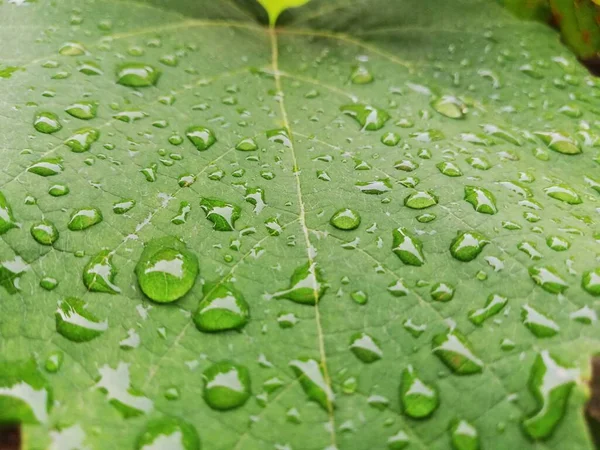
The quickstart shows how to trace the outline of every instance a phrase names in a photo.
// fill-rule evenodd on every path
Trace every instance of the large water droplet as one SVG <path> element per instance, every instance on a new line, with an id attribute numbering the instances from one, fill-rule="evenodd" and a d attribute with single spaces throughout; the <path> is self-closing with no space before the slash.
<path id="1" fill-rule="evenodd" d="M 464 191 L 464 200 L 473 205 L 475 211 L 486 214 L 495 214 L 497 211 L 496 201 L 494 195 L 487 189 L 474 186 L 465 186 Z"/>
<path id="2" fill-rule="evenodd" d="M 392 249 L 394 253 L 398 256 L 403 263 L 415 266 L 420 266 L 424 264 L 425 260 L 422 248 L 422 242 L 410 234 L 406 228 L 400 227 L 401 228 L 394 229 L 392 233 L 393 240 Z"/>
<path id="3" fill-rule="evenodd" d="M 470 321 L 476 325 L 482 325 L 484 321 L 497 314 L 505 307 L 509 300 L 505 297 L 497 294 L 490 294 L 486 301 L 484 306 L 485 307 L 470 311 L 468 317 Z"/>
<path id="4" fill-rule="evenodd" d="M 341 106 L 340 109 L 343 113 L 355 119 L 361 126 L 363 130 L 375 131 L 381 129 L 390 117 L 386 111 L 377 108 L 373 106 L 361 104 L 350 104 Z"/>
<path id="5" fill-rule="evenodd" d="M 52 245 L 59 237 L 59 233 L 57 229 L 53 223 L 46 220 L 41 221 L 32 225 L 30 230 L 31 234 L 35 240 L 39 243 L 43 245 Z"/>
<path id="6" fill-rule="evenodd" d="M 542 338 L 551 337 L 557 334 L 560 329 L 558 325 L 546 315 L 538 311 L 525 303 L 522 307 L 521 317 L 524 325 L 537 337 Z"/>
<path id="7" fill-rule="evenodd" d="M 116 270 L 112 262 L 112 253 L 108 250 L 103 250 L 89 260 L 83 271 L 83 280 L 84 284 L 90 291 L 116 294 L 121 292 L 120 288 L 114 284 L 114 278 L 116 275 Z"/>
<path id="8" fill-rule="evenodd" d="M 563 293 L 568 288 L 568 284 L 557 272 L 553 267 L 547 266 L 546 267 L 540 266 L 533 266 L 528 269 L 529 274 L 533 281 L 547 291 L 554 294 Z"/>
<path id="9" fill-rule="evenodd" d="M 422 419 L 431 415 L 439 405 L 439 395 L 436 388 L 432 385 L 426 383 L 420 379 L 412 365 L 410 365 L 402 372 L 402 379 L 400 389 L 400 400 L 404 414 L 412 418 L 418 419 Z"/>
<path id="10" fill-rule="evenodd" d="M 54 158 L 50 158 L 42 159 L 28 167 L 27 171 L 44 177 L 50 176 L 54 176 L 60 174 L 64 169 L 62 164 L 63 160 L 59 157 Z"/>
<path id="11" fill-rule="evenodd" d="M 194 323 L 200 331 L 213 332 L 237 329 L 241 328 L 247 323 L 249 316 L 249 307 L 242 294 L 231 286 L 223 284 L 205 283 L 203 287 L 204 296 L 193 316 Z"/>
<path id="12" fill-rule="evenodd" d="M 581 153 L 582 151 L 578 143 L 568 135 L 557 131 L 550 132 L 535 132 L 534 134 L 540 138 L 547 146 L 550 149 L 557 152 L 568 155 L 575 155 Z"/>
<path id="13" fill-rule="evenodd" d="M 135 446 L 136 450 L 200 450 L 200 440 L 194 426 L 179 418 L 171 417 L 165 417 L 152 420 L 147 423 L 143 432 L 137 439 Z"/>
<path id="14" fill-rule="evenodd" d="M 227 361 L 221 361 L 212 365 L 203 372 L 204 390 L 203 396 L 207 404 L 212 408 L 218 410 L 230 410 L 242 406 L 249 398 L 251 394 L 251 384 L 249 372 L 246 367 Z"/>
<path id="15" fill-rule="evenodd" d="M 51 112 L 40 112 L 35 115 L 33 124 L 34 128 L 39 132 L 47 134 L 51 134 L 58 131 L 63 127 L 60 123 L 57 115 Z"/>
<path id="16" fill-rule="evenodd" d="M 476 258 L 490 241 L 486 239 L 483 235 L 477 232 L 459 232 L 458 236 L 452 241 L 450 248 L 451 255 L 456 259 L 460 261 L 467 262 L 471 261 Z"/>
<path id="17" fill-rule="evenodd" d="M 466 420 L 462 419 L 463 420 L 455 420 L 451 423 L 450 430 L 450 437 L 453 450 L 480 450 L 480 439 L 476 428 Z"/>
<path id="18" fill-rule="evenodd" d="M 441 361 L 455 373 L 459 375 L 467 375 L 481 372 L 484 365 L 483 361 L 476 357 L 469 342 L 465 336 L 457 330 L 452 330 L 445 333 L 435 335 L 432 340 L 432 350 L 435 355 L 439 357 Z"/>
<path id="19" fill-rule="evenodd" d="M 353 334 L 350 340 L 350 349 L 357 358 L 366 363 L 372 363 L 382 358 L 383 354 L 378 340 L 363 332 Z"/>
<path id="20" fill-rule="evenodd" d="M 439 282 L 432 286 L 430 293 L 431 296 L 434 301 L 446 302 L 450 301 L 454 297 L 455 291 L 455 287 L 449 283 L 443 282 Z"/>
<path id="21" fill-rule="evenodd" d="M 585 272 L 582 278 L 582 288 L 590 294 L 594 296 L 600 296 L 600 267 L 596 268 L 596 269 Z"/>
<path id="22" fill-rule="evenodd" d="M 87 310 L 87 304 L 82 300 L 74 297 L 70 297 L 58 302 L 58 307 L 55 314 L 56 329 L 61 335 L 70 340 L 76 342 L 87 342 L 99 336 L 108 329 L 108 322 L 100 320 L 93 314 Z"/>
<path id="23" fill-rule="evenodd" d="M 465 117 L 467 111 L 467 107 L 461 100 L 454 96 L 444 95 L 444 96 L 436 98 L 431 102 L 431 105 L 434 110 L 446 117 L 454 119 L 461 119 Z"/>
<path id="24" fill-rule="evenodd" d="M 96 128 L 82 128 L 78 130 L 70 137 L 64 142 L 69 148 L 70 146 L 72 152 L 80 153 L 88 151 L 91 147 L 92 143 L 98 140 L 100 133 Z"/>
<path id="25" fill-rule="evenodd" d="M 144 294 L 152 300 L 162 303 L 172 302 L 184 296 L 194 286 L 199 270 L 198 261 L 195 255 L 189 251 L 184 243 L 173 237 L 168 236 L 153 239 L 147 243 L 135 268 L 138 282 Z"/>
<path id="26" fill-rule="evenodd" d="M 87 120 L 95 118 L 97 114 L 98 103 L 94 101 L 80 101 L 72 104 L 68 106 L 65 110 L 67 113 L 76 118 L 83 120 Z"/>
<path id="27" fill-rule="evenodd" d="M 304 391 L 310 400 L 317 402 L 321 407 L 327 411 L 331 411 L 333 407 L 335 399 L 335 395 L 326 381 L 322 368 L 317 360 L 308 358 L 303 358 L 294 360 L 289 363 Z"/>
<path id="28" fill-rule="evenodd" d="M 160 71 L 148 64 L 135 62 L 129 62 L 120 65 L 117 69 L 117 83 L 129 87 L 145 87 L 155 85 L 160 77 Z"/>
<path id="29" fill-rule="evenodd" d="M 560 184 L 545 188 L 544 191 L 549 197 L 553 198 L 572 205 L 581 204 L 582 200 L 581 198 L 572 188 L 565 184 Z"/>
<path id="30" fill-rule="evenodd" d="M 343 208 L 338 210 L 334 213 L 330 219 L 330 224 L 337 228 L 341 230 L 352 230 L 357 229 L 361 222 L 361 218 L 357 211 L 347 208 Z"/>
<path id="31" fill-rule="evenodd" d="M 101 211 L 99 209 L 92 207 L 88 208 L 84 208 L 76 210 L 72 214 L 68 224 L 68 229 L 73 231 L 77 231 L 84 230 L 101 222 L 102 222 L 103 218 Z"/>
<path id="32" fill-rule="evenodd" d="M 53 395 L 51 387 L 38 369 L 35 361 L 32 359 L 24 361 L 0 361 L 0 406 L 0 421 L 4 424 L 16 423 L 23 424 L 33 424 L 46 423 L 48 419 L 48 413 L 53 403 Z"/>
<path id="33" fill-rule="evenodd" d="M 217 199 L 205 198 L 201 198 L 200 205 L 205 214 L 207 219 L 213 223 L 213 228 L 218 231 L 233 231 L 234 229 L 235 221 L 241 216 L 241 209 L 237 206 Z"/>
<path id="34" fill-rule="evenodd" d="M 438 198 L 433 192 L 429 191 L 417 191 L 407 196 L 404 200 L 404 205 L 412 209 L 424 209 L 436 205 L 438 202 Z"/>
<path id="35" fill-rule="evenodd" d="M 536 358 L 531 368 L 528 385 L 530 391 L 536 400 L 538 407 L 536 412 L 523 421 L 523 427 L 526 433 L 533 439 L 541 439 L 549 437 L 566 413 L 567 403 L 571 390 L 579 376 L 579 371 L 574 368 L 566 367 L 547 351 L 542 351 Z"/>
<path id="36" fill-rule="evenodd" d="M 215 135 L 211 129 L 201 126 L 190 126 L 186 131 L 186 136 L 195 147 L 200 151 L 204 151 L 210 148 L 217 140 Z"/>
<path id="37" fill-rule="evenodd" d="M 287 289 L 272 294 L 272 298 L 283 298 L 291 300 L 298 303 L 314 305 L 318 302 L 328 287 L 324 282 L 322 271 L 315 263 L 308 262 L 297 268 L 292 275 Z"/>

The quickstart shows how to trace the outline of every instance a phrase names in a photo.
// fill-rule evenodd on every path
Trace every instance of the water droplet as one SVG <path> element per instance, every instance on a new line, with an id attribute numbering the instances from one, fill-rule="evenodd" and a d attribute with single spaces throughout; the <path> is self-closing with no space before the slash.
<path id="1" fill-rule="evenodd" d="M 439 405 L 439 395 L 437 389 L 432 385 L 426 383 L 419 378 L 412 365 L 408 365 L 408 367 L 403 371 L 400 389 L 400 399 L 403 412 L 408 416 L 415 419 L 422 419 L 428 417 L 436 410 Z"/>
<path id="2" fill-rule="evenodd" d="M 486 134 L 495 137 L 502 139 L 514 145 L 521 146 L 522 144 L 520 140 L 516 136 L 505 129 L 495 125 L 491 124 L 483 124 L 481 126 Z"/>
<path id="3" fill-rule="evenodd" d="M 435 355 L 439 357 L 442 362 L 455 373 L 459 375 L 467 375 L 481 372 L 483 368 L 483 361 L 476 357 L 469 342 L 465 336 L 457 330 L 452 330 L 445 333 L 435 335 L 432 340 L 432 350 Z"/>
<path id="4" fill-rule="evenodd" d="M 68 114 L 76 118 L 83 120 L 87 120 L 95 118 L 97 114 L 98 103 L 94 101 L 81 101 L 70 104 L 65 110 Z"/>
<path id="5" fill-rule="evenodd" d="M 358 65 L 354 67 L 352 72 L 350 76 L 351 83 L 360 85 L 372 83 L 374 81 L 374 77 L 367 67 L 363 65 Z"/>
<path id="6" fill-rule="evenodd" d="M 145 87 L 155 85 L 160 77 L 160 71 L 150 65 L 143 63 L 129 62 L 120 65 L 117 69 L 117 83 L 129 87 Z"/>
<path id="7" fill-rule="evenodd" d="M 79 72 L 89 76 L 94 76 L 103 75 L 103 72 L 99 64 L 93 61 L 84 61 L 77 66 L 77 69 Z"/>
<path id="8" fill-rule="evenodd" d="M 51 277 L 45 277 L 40 280 L 40 287 L 48 291 L 50 291 L 54 289 L 58 286 L 59 282 L 55 278 Z"/>
<path id="9" fill-rule="evenodd" d="M 50 353 L 46 359 L 44 366 L 45 370 L 51 373 L 56 373 L 61 368 L 64 358 L 64 353 L 59 350 L 55 350 Z"/>
<path id="10" fill-rule="evenodd" d="M 378 340 L 367 334 L 362 332 L 353 334 L 350 340 L 350 349 L 355 356 L 363 362 L 368 363 L 374 362 L 382 358 L 383 354 Z"/>
<path id="11" fill-rule="evenodd" d="M 338 210 L 334 213 L 330 219 L 330 224 L 336 228 L 342 230 L 352 230 L 357 229 L 361 222 L 361 218 L 358 212 L 354 210 L 347 208 L 343 208 Z"/>
<path id="12" fill-rule="evenodd" d="M 322 368 L 317 360 L 308 358 L 303 358 L 294 360 L 289 363 L 304 391 L 310 400 L 317 402 L 321 407 L 327 411 L 332 410 L 335 399 L 335 395 L 325 380 Z"/>
<path id="13" fill-rule="evenodd" d="M 84 230 L 101 222 L 102 222 L 103 218 L 102 214 L 100 210 L 96 208 L 91 207 L 89 208 L 82 208 L 74 211 L 71 216 L 70 220 L 68 224 L 68 229 L 72 231 L 77 231 Z"/>
<path id="14" fill-rule="evenodd" d="M 403 324 L 403 328 L 409 332 L 414 338 L 417 338 L 421 336 L 426 330 L 427 326 L 424 324 L 418 324 L 414 323 L 412 319 L 408 318 L 410 319 L 405 320 Z"/>
<path id="15" fill-rule="evenodd" d="M 39 243 L 43 245 L 52 245 L 59 237 L 59 233 L 57 229 L 53 223 L 46 220 L 41 221 L 32 225 L 30 230 L 31 234 L 35 240 Z"/>
<path id="16" fill-rule="evenodd" d="M 249 372 L 246 367 L 227 361 L 221 361 L 212 365 L 203 372 L 204 390 L 203 397 L 210 408 L 218 410 L 228 410 L 240 407 L 248 400 L 251 394 L 251 384 Z"/>
<path id="17" fill-rule="evenodd" d="M 103 334 L 108 328 L 108 321 L 101 321 L 93 314 L 87 310 L 87 305 L 83 300 L 73 297 L 69 297 L 58 302 L 58 307 L 55 314 L 56 329 L 61 335 L 70 340 L 76 342 L 87 342 Z"/>
<path id="18" fill-rule="evenodd" d="M 187 221 L 187 217 L 191 210 L 191 208 L 190 204 L 186 201 L 181 201 L 179 207 L 178 214 L 171 219 L 171 223 L 175 224 L 176 225 L 181 225 L 186 223 Z"/>
<path id="19" fill-rule="evenodd" d="M 235 148 L 238 150 L 243 151 L 254 151 L 258 149 L 258 146 L 256 142 L 253 138 L 248 137 L 241 140 L 237 143 Z"/>
<path id="20" fill-rule="evenodd" d="M 92 143 L 98 140 L 100 134 L 98 130 L 94 128 L 81 128 L 65 141 L 65 144 L 70 147 L 72 152 L 80 153 L 88 151 L 91 147 Z"/>
<path id="21" fill-rule="evenodd" d="M 123 214 L 127 212 L 132 209 L 135 205 L 136 201 L 132 199 L 123 199 L 113 204 L 113 212 L 116 214 Z"/>
<path id="22" fill-rule="evenodd" d="M 565 184 L 560 184 L 544 188 L 544 192 L 550 197 L 572 205 L 579 204 L 583 203 L 580 196 L 571 188 Z"/>
<path id="23" fill-rule="evenodd" d="M 424 264 L 425 258 L 422 249 L 422 242 L 410 234 L 406 228 L 400 227 L 392 231 L 393 242 L 392 247 L 393 252 L 398 256 L 403 263 L 415 266 L 420 266 Z"/>
<path id="24" fill-rule="evenodd" d="M 17 223 L 13 214 L 12 209 L 5 196 L 0 191 L 0 236 L 13 228 L 18 228 L 18 223 Z"/>
<path id="25" fill-rule="evenodd" d="M 106 393 L 110 404 L 126 418 L 135 417 L 153 411 L 154 403 L 131 385 L 128 363 L 119 362 L 116 369 L 112 369 L 109 365 L 105 364 L 98 369 L 100 374 L 100 379 L 93 387 Z"/>
<path id="26" fill-rule="evenodd" d="M 596 268 L 596 269 L 585 272 L 582 278 L 582 288 L 590 294 L 594 296 L 600 296 L 600 267 Z"/>
<path id="27" fill-rule="evenodd" d="M 523 427 L 526 433 L 533 439 L 541 439 L 549 437 L 566 413 L 567 403 L 571 390 L 579 376 L 579 371 L 574 368 L 566 367 L 547 351 L 543 351 L 537 355 L 530 372 L 528 386 L 538 405 L 537 411 L 523 421 Z"/>
<path id="28" fill-rule="evenodd" d="M 392 186 L 388 179 L 381 180 L 376 180 L 368 182 L 358 182 L 354 185 L 362 192 L 366 194 L 375 195 L 380 195 L 391 190 Z"/>
<path id="29" fill-rule="evenodd" d="M 4 287 L 9 294 L 14 294 L 20 291 L 20 278 L 24 272 L 28 270 L 28 266 L 22 258 L 17 255 L 12 260 L 8 259 L 0 261 L 0 285 Z"/>
<path id="30" fill-rule="evenodd" d="M 59 52 L 60 55 L 69 56 L 79 56 L 87 53 L 87 51 L 83 45 L 83 44 L 76 42 L 66 42 L 60 47 Z"/>
<path id="31" fill-rule="evenodd" d="M 0 403 L 3 407 L 0 411 L 0 421 L 5 424 L 15 423 L 30 424 L 46 423 L 48 419 L 48 413 L 53 403 L 53 395 L 51 387 L 38 369 L 35 361 L 32 359 L 24 361 L 0 361 Z"/>
<path id="32" fill-rule="evenodd" d="M 139 285 L 145 295 L 152 300 L 161 303 L 168 303 L 179 299 L 189 292 L 194 285 L 199 271 L 198 261 L 195 255 L 189 251 L 184 243 L 173 237 L 167 237 L 151 239 L 146 245 L 135 268 Z"/>
<path id="33" fill-rule="evenodd" d="M 194 323 L 200 331 L 211 332 L 239 329 L 243 327 L 247 322 L 249 317 L 249 306 L 240 292 L 236 290 L 231 286 L 220 284 L 205 283 L 203 287 L 204 296 L 193 316 Z"/>
<path id="34" fill-rule="evenodd" d="M 459 232 L 458 236 L 452 241 L 450 248 L 451 255 L 456 259 L 460 261 L 467 262 L 471 261 L 476 258 L 490 241 L 486 239 L 483 235 L 477 232 L 470 232 Z"/>
<path id="35" fill-rule="evenodd" d="M 439 282 L 432 286 L 430 293 L 432 299 L 436 301 L 442 302 L 446 302 L 450 301 L 454 297 L 455 291 L 455 287 L 449 283 L 443 282 Z"/>
<path id="36" fill-rule="evenodd" d="M 466 159 L 467 163 L 474 168 L 480 170 L 489 170 L 491 167 L 491 165 L 487 159 L 483 157 L 470 157 Z"/>
<path id="37" fill-rule="evenodd" d="M 436 98 L 431 102 L 431 105 L 434 110 L 446 117 L 454 119 L 462 119 L 466 116 L 467 109 L 466 105 L 462 101 L 456 97 L 448 95 L 444 95 L 444 96 Z"/>
<path id="38" fill-rule="evenodd" d="M 534 134 L 540 138 L 547 146 L 550 149 L 557 152 L 568 155 L 575 155 L 581 153 L 582 151 L 578 143 L 568 135 L 557 131 L 550 132 L 535 132 Z"/>
<path id="39" fill-rule="evenodd" d="M 381 129 L 390 117 L 386 111 L 377 108 L 373 106 L 361 104 L 350 104 L 341 106 L 340 109 L 343 113 L 355 119 L 361 126 L 363 130 L 375 131 Z"/>
<path id="40" fill-rule="evenodd" d="M 403 431 L 398 431 L 395 435 L 391 436 L 387 439 L 387 450 L 402 450 L 410 444 L 410 440 L 407 434 Z"/>
<path id="41" fill-rule="evenodd" d="M 55 158 L 50 158 L 42 159 L 28 167 L 27 171 L 44 177 L 50 176 L 54 176 L 60 174 L 64 169 L 62 164 L 63 160 L 59 157 Z"/>
<path id="42" fill-rule="evenodd" d="M 51 186 L 48 192 L 51 196 L 56 197 L 67 195 L 70 191 L 69 187 L 65 185 L 60 184 L 56 184 L 56 185 Z"/>
<path id="43" fill-rule="evenodd" d="M 201 126 L 190 126 L 186 131 L 186 136 L 190 141 L 194 145 L 198 151 L 204 151 L 210 148 L 217 140 L 215 135 L 211 129 Z"/>
<path id="44" fill-rule="evenodd" d="M 135 446 L 136 450 L 200 450 L 200 441 L 194 426 L 179 418 L 171 417 L 165 417 L 152 420 L 147 423 L 143 432 L 137 439 Z"/>
<path id="45" fill-rule="evenodd" d="M 350 295 L 350 296 L 357 304 L 362 305 L 366 304 L 368 301 L 368 296 L 365 292 L 361 290 L 356 290 L 358 291 L 353 291 Z"/>
<path id="46" fill-rule="evenodd" d="M 438 202 L 438 197 L 431 191 L 417 191 L 407 196 L 404 200 L 404 205 L 412 209 L 424 209 L 436 205 Z"/>
<path id="47" fill-rule="evenodd" d="M 474 324 L 479 326 L 483 324 L 483 322 L 499 313 L 506 305 L 508 303 L 508 299 L 506 297 L 496 294 L 490 294 L 487 299 L 485 304 L 483 308 L 478 309 L 469 311 L 468 319 Z"/>
<path id="48" fill-rule="evenodd" d="M 435 164 L 439 171 L 443 174 L 450 177 L 459 177 L 463 175 L 463 174 L 459 167 L 455 164 L 451 162 L 446 161 Z"/>
<path id="49" fill-rule="evenodd" d="M 308 262 L 301 266 L 297 267 L 291 277 L 289 285 L 287 289 L 272 294 L 272 298 L 284 298 L 293 301 L 297 303 L 315 305 L 320 299 L 325 292 L 328 286 L 324 283 L 323 274 L 319 267 L 314 263 Z"/>
<path id="50" fill-rule="evenodd" d="M 560 276 L 553 267 L 548 266 L 544 267 L 538 266 L 531 266 L 528 271 L 530 276 L 534 282 L 548 292 L 557 294 L 562 293 L 568 288 L 567 282 L 563 279 Z"/>
<path id="51" fill-rule="evenodd" d="M 41 112 L 36 114 L 33 124 L 34 128 L 39 132 L 47 134 L 51 134 L 59 131 L 62 127 L 57 115 L 51 112 Z"/>
<path id="52" fill-rule="evenodd" d="M 245 194 L 244 199 L 250 204 L 254 205 L 253 212 L 256 214 L 258 214 L 267 206 L 264 199 L 264 190 L 259 187 L 253 187 L 255 188 L 248 187 Z"/>
<path id="53" fill-rule="evenodd" d="M 461 420 L 455 420 L 451 423 L 450 430 L 451 443 L 453 450 L 480 450 L 480 439 L 476 428 L 472 424 L 462 418 Z"/>
<path id="54" fill-rule="evenodd" d="M 83 281 L 88 290 L 94 292 L 101 292 L 113 294 L 116 294 L 121 292 L 120 288 L 113 283 L 116 272 L 112 262 L 112 253 L 108 250 L 103 250 L 89 260 L 83 271 Z"/>
<path id="55" fill-rule="evenodd" d="M 546 240 L 548 247 L 555 251 L 565 251 L 569 249 L 571 245 L 571 243 L 567 240 L 559 236 L 549 236 Z"/>
<path id="56" fill-rule="evenodd" d="M 390 146 L 394 146 L 398 144 L 401 139 L 400 135 L 394 132 L 388 132 L 381 136 L 381 142 L 385 145 Z"/>
<path id="57" fill-rule="evenodd" d="M 476 212 L 487 214 L 494 214 L 498 212 L 494 195 L 488 189 L 472 186 L 465 186 L 464 191 L 464 200 L 473 205 Z"/>
<path id="58" fill-rule="evenodd" d="M 522 306 L 522 311 L 521 316 L 523 323 L 536 337 L 541 338 L 551 337 L 557 334 L 561 328 L 551 319 L 547 315 L 543 314 L 527 304 Z"/>
<path id="59" fill-rule="evenodd" d="M 241 209 L 237 206 L 217 199 L 205 198 L 201 198 L 200 205 L 205 214 L 207 219 L 213 223 L 213 229 L 219 231 L 233 231 L 235 228 L 235 221 L 241 216 Z"/>

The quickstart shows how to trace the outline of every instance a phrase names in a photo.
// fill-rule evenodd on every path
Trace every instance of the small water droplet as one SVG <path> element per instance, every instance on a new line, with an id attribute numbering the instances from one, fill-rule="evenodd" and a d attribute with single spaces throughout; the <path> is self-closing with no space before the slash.
<path id="1" fill-rule="evenodd" d="M 136 450 L 200 450 L 200 441 L 197 432 L 193 425 L 179 418 L 171 417 L 164 417 L 149 421 L 146 425 L 143 433 L 138 436 L 135 446 Z"/>
<path id="2" fill-rule="evenodd" d="M 71 151 L 78 153 L 86 152 L 90 150 L 92 144 L 99 139 L 100 133 L 96 128 L 82 128 L 78 130 L 64 142 L 66 145 L 71 148 Z"/>

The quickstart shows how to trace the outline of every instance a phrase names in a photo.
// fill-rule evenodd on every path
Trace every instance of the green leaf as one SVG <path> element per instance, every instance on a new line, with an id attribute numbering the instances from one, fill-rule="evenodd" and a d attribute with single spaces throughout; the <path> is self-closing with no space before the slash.
<path id="1" fill-rule="evenodd" d="M 38 0 L 0 3 L 0 255 L 0 424 L 21 424 L 23 449 L 266 449 L 499 449 L 592 450 L 584 415 L 592 355 L 599 354 L 600 236 L 600 85 L 545 25 L 515 19 L 492 0 L 363 0 L 313 1 L 287 11 L 273 28 L 281 9 L 300 3 L 267 2 L 272 27 L 261 25 L 264 14 L 255 0 Z"/>

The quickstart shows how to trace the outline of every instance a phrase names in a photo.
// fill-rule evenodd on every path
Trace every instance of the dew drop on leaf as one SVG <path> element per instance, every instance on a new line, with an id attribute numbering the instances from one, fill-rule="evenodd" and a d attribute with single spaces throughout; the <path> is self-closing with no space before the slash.
<path id="1" fill-rule="evenodd" d="M 135 450 L 158 450 L 162 449 L 169 450 L 200 450 L 200 440 L 194 426 L 187 422 L 179 418 L 171 417 L 164 417 L 149 421 L 145 426 L 143 433 L 138 436 L 135 446 Z"/>
<path id="2" fill-rule="evenodd" d="M 59 233 L 56 227 L 53 223 L 46 220 L 41 221 L 32 225 L 30 230 L 31 234 L 35 240 L 39 243 L 43 245 L 51 245 L 59 239 Z"/>
<path id="3" fill-rule="evenodd" d="M 330 224 L 336 228 L 342 230 L 352 230 L 357 229 L 361 222 L 361 218 L 358 212 L 349 208 L 343 208 L 338 210 L 331 216 L 330 220 Z"/>
<path id="4" fill-rule="evenodd" d="M 236 220 L 241 216 L 241 210 L 239 206 L 228 203 L 221 200 L 209 198 L 201 198 L 200 205 L 205 214 L 207 219 L 213 223 L 214 230 L 221 231 L 233 231 Z"/>
<path id="5" fill-rule="evenodd" d="M 453 330 L 445 333 L 435 335 L 432 340 L 432 350 L 435 355 L 455 373 L 459 375 L 467 375 L 482 372 L 484 364 L 474 353 L 470 344 L 465 336 L 457 330 Z"/>
<path id="6" fill-rule="evenodd" d="M 227 361 L 221 361 L 212 365 L 205 370 L 202 375 L 204 386 L 203 397 L 210 408 L 217 410 L 228 410 L 240 407 L 248 400 L 251 394 L 251 382 L 249 373 L 246 367 Z"/>
<path id="7" fill-rule="evenodd" d="M 324 410 L 329 411 L 333 408 L 335 400 L 335 396 L 326 380 L 321 366 L 317 360 L 308 358 L 302 358 L 290 361 L 289 366 L 291 367 L 304 391 L 309 399 L 319 404 Z"/>
<path id="8" fill-rule="evenodd" d="M 196 311 L 193 316 L 193 320 L 198 330 L 206 332 L 214 332 L 239 329 L 243 327 L 247 322 L 249 318 L 249 306 L 242 294 L 231 286 L 224 284 L 205 283 L 203 286 L 204 297 L 200 302 Z"/>
<path id="9" fill-rule="evenodd" d="M 33 125 L 36 130 L 41 133 L 47 134 L 51 134 L 59 131 L 62 127 L 57 115 L 51 112 L 40 112 L 35 115 Z"/>
<path id="10" fill-rule="evenodd" d="M 91 258 L 84 268 L 83 273 L 83 283 L 89 291 L 116 294 L 121 292 L 120 288 L 114 284 L 114 279 L 116 275 L 116 270 L 112 261 L 113 254 L 108 250 L 103 250 Z"/>
<path id="11" fill-rule="evenodd" d="M 215 135 L 212 130 L 203 126 L 190 126 L 186 131 L 186 136 L 190 141 L 194 145 L 198 151 L 204 151 L 209 149 L 217 140 Z"/>
<path id="12" fill-rule="evenodd" d="M 75 210 L 71 215 L 70 219 L 68 223 L 68 229 L 72 231 L 79 231 L 87 229 L 103 221 L 103 217 L 101 212 L 98 208 L 90 207 L 88 208 L 83 208 Z"/>
<path id="13" fill-rule="evenodd" d="M 119 66 L 116 73 L 117 77 L 117 83 L 129 87 L 135 87 L 133 88 L 152 86 L 156 84 L 161 74 L 159 70 L 148 64 L 135 62 L 127 62 Z"/>
<path id="14" fill-rule="evenodd" d="M 402 373 L 402 378 L 400 388 L 400 400 L 403 413 L 412 418 L 417 419 L 423 419 L 429 416 L 436 410 L 440 403 L 437 389 L 432 385 L 425 382 L 420 378 L 412 365 L 409 365 Z"/>
<path id="15" fill-rule="evenodd" d="M 58 306 L 55 313 L 56 329 L 62 336 L 74 342 L 87 342 L 103 334 L 108 328 L 108 322 L 100 320 L 92 313 L 87 310 L 87 305 L 83 300 L 73 297 L 68 297 L 58 302 Z"/>
<path id="16" fill-rule="evenodd" d="M 350 340 L 350 349 L 357 358 L 363 362 L 368 363 L 374 362 L 382 358 L 383 352 L 377 339 L 363 332 L 353 334 Z"/>

